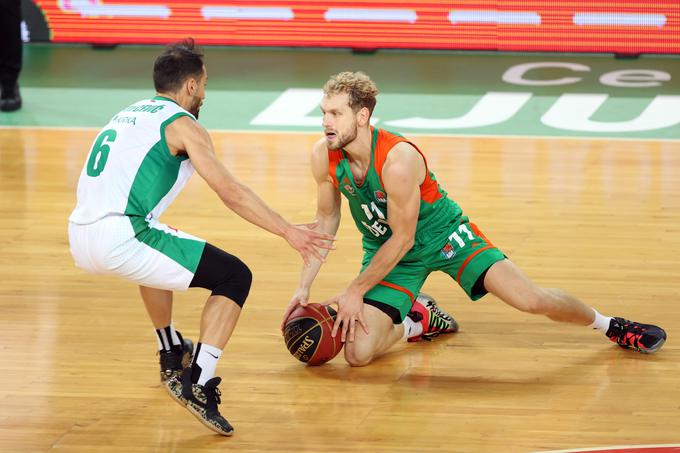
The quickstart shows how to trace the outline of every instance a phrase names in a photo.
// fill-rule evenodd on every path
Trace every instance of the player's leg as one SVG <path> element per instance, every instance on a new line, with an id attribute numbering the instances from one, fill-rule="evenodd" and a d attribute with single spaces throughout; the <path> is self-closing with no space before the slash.
<path id="1" fill-rule="evenodd" d="M 484 281 L 486 289 L 510 305 L 522 311 L 534 314 L 544 315 L 555 321 L 571 323 L 586 326 L 590 326 L 601 331 L 611 340 L 626 348 L 632 348 L 641 352 L 650 353 L 660 349 L 666 339 L 666 333 L 660 328 L 656 326 L 638 323 L 619 318 L 612 318 L 604 316 L 578 299 L 559 289 L 539 287 L 523 274 L 516 265 L 506 259 L 492 265 L 487 272 Z"/>
<path id="2" fill-rule="evenodd" d="M 216 367 L 224 348 L 231 336 L 249 292 L 252 280 L 252 274 L 246 265 L 236 257 L 209 244 L 205 244 L 203 253 L 190 286 L 210 289 L 211 293 L 205 304 L 201 319 L 201 329 L 200 338 L 195 350 L 191 366 L 185 370 L 181 377 L 172 379 L 167 384 L 168 391 L 177 401 L 184 405 L 206 426 L 223 435 L 232 435 L 233 428 L 218 410 L 220 392 L 217 388 L 222 379 L 215 376 Z"/>
<path id="3" fill-rule="evenodd" d="M 172 317 L 173 291 L 147 287 L 139 285 L 139 291 L 145 305 L 146 310 L 150 318 L 152 323 L 156 329 L 163 328 L 171 323 Z"/>
<path id="4" fill-rule="evenodd" d="M 374 301 L 365 301 L 363 309 L 364 319 L 368 327 L 369 335 L 362 329 L 357 329 L 354 342 L 345 342 L 344 350 L 345 360 L 352 366 L 364 366 L 370 363 L 376 358 L 383 354 L 404 336 L 405 328 L 402 322 L 395 323 L 393 318 L 395 311 L 399 317 L 398 311 L 391 306 Z"/>
<path id="5" fill-rule="evenodd" d="M 193 341 L 183 338 L 180 332 L 175 330 L 172 320 L 172 309 L 173 295 L 172 291 L 154 288 L 139 286 L 139 290 L 150 318 L 154 326 L 158 345 L 160 370 L 161 382 L 166 381 L 174 376 L 179 376 L 184 368 L 188 366 L 191 361 L 193 350 Z"/>
<path id="6" fill-rule="evenodd" d="M 436 331 L 451 331 L 453 320 L 449 315 L 440 318 L 434 310 L 435 304 L 427 304 L 422 300 L 415 302 L 416 296 L 430 272 L 423 262 L 399 262 L 382 281 L 364 295 L 364 306 L 363 313 L 369 329 L 369 335 L 361 329 L 357 329 L 355 341 L 345 343 L 345 358 L 350 365 L 357 366 L 366 365 L 384 353 L 398 341 L 419 338 L 424 334 L 432 334 Z M 362 264 L 363 268 L 369 265 L 373 255 L 366 251 Z"/>
<path id="7" fill-rule="evenodd" d="M 72 253 L 78 265 L 93 273 L 113 274 L 132 281 L 144 287 L 141 291 L 154 324 L 169 321 L 169 293 L 164 291 L 186 290 L 190 286 L 204 287 L 212 291 L 204 312 L 202 340 L 207 342 L 197 346 L 191 367 L 185 369 L 179 377 L 175 376 L 167 381 L 166 388 L 175 399 L 190 410 L 205 425 L 222 435 L 231 435 L 234 429 L 218 412 L 220 378 L 214 376 L 217 361 L 232 332 L 250 288 L 252 276 L 248 268 L 237 258 L 207 244 L 202 240 L 154 221 L 149 222 L 123 217 L 108 217 L 92 225 L 68 227 Z M 154 291 L 149 288 L 157 288 L 162 291 Z"/>
<path id="8" fill-rule="evenodd" d="M 505 259 L 494 264 L 489 268 L 484 279 L 484 285 L 486 289 L 506 303 L 519 310 L 527 313 L 544 315 L 555 321 L 572 323 L 587 326 L 592 324 L 595 320 L 595 311 L 576 298 L 558 289 L 541 288 L 534 283 L 513 263 L 509 260 Z"/>
<path id="9" fill-rule="evenodd" d="M 654 352 L 662 346 L 666 338 L 665 332 L 657 326 L 636 323 L 620 318 L 610 318 L 602 315 L 576 298 L 561 290 L 542 288 L 535 284 L 498 250 L 474 224 L 469 223 L 467 217 L 462 217 L 460 223 L 449 237 L 450 243 L 444 248 L 452 249 L 451 264 L 439 267 L 456 279 L 472 300 L 477 300 L 489 291 L 508 304 L 519 310 L 530 313 L 543 315 L 555 321 L 571 323 L 591 327 L 601 331 L 611 340 L 624 347 L 630 347 L 642 352 Z"/>
<path id="10" fill-rule="evenodd" d="M 185 290 L 189 287 L 200 287 L 209 289 L 212 293 L 206 303 L 201 323 L 201 340 L 196 346 L 191 364 L 182 374 L 167 380 L 166 388 L 173 398 L 192 412 L 200 421 L 213 430 L 224 435 L 231 435 L 234 429 L 218 411 L 220 378 L 214 376 L 217 364 L 224 346 L 230 337 L 250 288 L 252 276 L 248 268 L 237 258 L 197 238 L 157 222 L 151 222 L 123 247 L 120 247 L 116 256 L 125 256 L 121 263 L 112 263 L 120 274 L 148 288 L 158 288 L 166 290 Z M 162 297 L 152 305 L 153 310 L 164 302 Z"/>

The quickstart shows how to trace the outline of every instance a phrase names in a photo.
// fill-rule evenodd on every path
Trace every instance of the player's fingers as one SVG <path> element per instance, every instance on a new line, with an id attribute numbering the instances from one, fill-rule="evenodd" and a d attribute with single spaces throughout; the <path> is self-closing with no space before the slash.
<path id="1" fill-rule="evenodd" d="M 349 322 L 345 319 L 343 319 L 341 330 L 341 340 L 344 344 L 346 342 L 347 338 L 347 331 Z"/>
<path id="2" fill-rule="evenodd" d="M 356 320 L 353 318 L 351 318 L 349 324 L 349 340 L 350 342 L 354 342 L 355 338 L 355 330 Z"/>
<path id="3" fill-rule="evenodd" d="M 303 260 L 304 265 L 305 267 L 309 267 L 310 265 L 310 263 L 308 255 L 305 251 L 301 250 L 300 249 L 300 254 Z"/>
<path id="4" fill-rule="evenodd" d="M 362 314 L 359 314 L 358 319 L 358 321 L 366 334 L 368 335 L 369 333 L 368 326 L 364 319 Z"/>
<path id="5" fill-rule="evenodd" d="M 316 248 L 312 248 L 311 250 L 311 254 L 313 254 L 315 258 L 321 262 L 321 263 L 325 263 L 325 258 Z"/>
<path id="6" fill-rule="evenodd" d="M 326 233 L 314 232 L 312 233 L 315 238 L 321 239 L 325 241 L 335 242 L 337 238 L 334 235 Z"/>
<path id="7" fill-rule="evenodd" d="M 331 250 L 335 250 L 336 249 L 335 244 L 331 241 L 324 239 L 319 239 L 314 241 L 314 245 L 319 248 Z"/>
<path id="8" fill-rule="evenodd" d="M 336 337 L 338 329 L 341 323 L 341 320 L 339 316 L 337 317 L 332 330 L 331 335 L 334 339 Z"/>
<path id="9" fill-rule="evenodd" d="M 283 331 L 285 327 L 286 322 L 290 315 L 293 311 L 295 309 L 296 305 L 289 305 L 289 306 L 286 310 L 283 316 L 280 327 L 281 331 Z"/>

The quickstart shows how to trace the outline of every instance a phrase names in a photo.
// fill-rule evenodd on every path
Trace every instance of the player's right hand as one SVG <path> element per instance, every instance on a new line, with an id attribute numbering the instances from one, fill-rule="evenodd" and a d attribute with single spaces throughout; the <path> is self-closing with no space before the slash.
<path id="1" fill-rule="evenodd" d="M 313 230 L 318 226 L 318 222 L 313 222 L 308 224 L 292 225 L 285 231 L 284 237 L 289 244 L 300 253 L 306 266 L 310 266 L 310 259 L 315 258 L 324 263 L 326 253 L 322 253 L 319 249 L 324 249 L 331 250 L 335 248 L 334 244 L 335 238 L 333 235 L 315 231 Z"/>
<path id="2" fill-rule="evenodd" d="M 285 312 L 279 329 L 283 332 L 285 325 L 286 321 L 292 312 L 299 306 L 306 306 L 309 302 L 309 298 L 310 292 L 308 288 L 298 288 L 292 298 Z"/>

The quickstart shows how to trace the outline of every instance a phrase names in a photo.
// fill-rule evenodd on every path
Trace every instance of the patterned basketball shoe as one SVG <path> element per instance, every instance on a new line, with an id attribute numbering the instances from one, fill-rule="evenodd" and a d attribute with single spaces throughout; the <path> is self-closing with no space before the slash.
<path id="1" fill-rule="evenodd" d="M 170 352 L 159 352 L 160 372 L 160 376 L 161 382 L 165 382 L 175 376 L 179 376 L 182 372 L 182 370 L 189 366 L 192 360 L 193 348 L 193 342 L 189 339 L 183 339 L 179 331 L 176 331 L 180 341 L 181 347 L 179 346 L 173 347 Z"/>
<path id="2" fill-rule="evenodd" d="M 459 328 L 458 324 L 453 317 L 439 308 L 434 299 L 424 293 L 419 293 L 408 315 L 414 322 L 420 322 L 423 328 L 423 334 L 409 338 L 407 342 L 416 342 L 422 339 L 430 341 L 435 337 L 441 334 L 458 332 Z"/>
<path id="3" fill-rule="evenodd" d="M 660 349 L 665 342 L 667 337 L 666 333 L 662 328 L 652 325 L 638 323 L 621 318 L 616 317 L 611 319 L 609 327 L 606 336 L 613 342 L 615 342 L 622 347 L 634 349 L 642 353 L 652 353 Z"/>
<path id="4" fill-rule="evenodd" d="M 180 404 L 188 409 L 197 419 L 207 427 L 219 434 L 226 436 L 231 436 L 234 430 L 227 420 L 219 413 L 218 406 L 221 402 L 221 392 L 217 387 L 221 381 L 221 377 L 215 377 L 207 381 L 205 385 L 193 384 L 191 381 L 191 368 L 186 368 L 180 376 L 175 376 L 168 380 L 165 386 L 170 396 Z"/>

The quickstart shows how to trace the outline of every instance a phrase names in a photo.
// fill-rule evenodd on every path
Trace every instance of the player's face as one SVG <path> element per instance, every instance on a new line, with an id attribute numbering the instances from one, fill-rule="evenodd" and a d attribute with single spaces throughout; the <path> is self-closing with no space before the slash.
<path id="1" fill-rule="evenodd" d="M 191 113 L 198 119 L 199 115 L 199 112 L 205 98 L 205 91 L 207 84 L 207 71 L 204 65 L 202 75 L 197 81 L 197 88 L 193 96 L 192 96 L 190 108 L 187 110 Z"/>
<path id="2" fill-rule="evenodd" d="M 322 123 L 327 143 L 328 148 L 333 149 L 337 149 L 345 147 L 356 139 L 358 130 L 357 123 L 357 114 L 349 107 L 349 96 L 345 93 L 325 95 L 321 103 L 321 110 L 323 114 L 323 119 Z"/>

